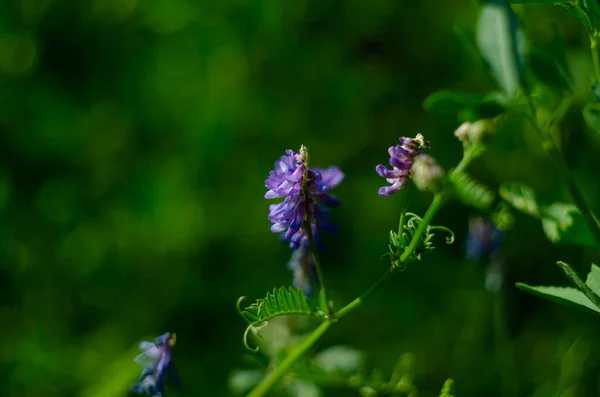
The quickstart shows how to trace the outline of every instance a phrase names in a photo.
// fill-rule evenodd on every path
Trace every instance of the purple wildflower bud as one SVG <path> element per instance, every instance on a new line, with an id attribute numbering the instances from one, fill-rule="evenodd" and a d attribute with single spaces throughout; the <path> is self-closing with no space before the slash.
<path id="1" fill-rule="evenodd" d="M 470 224 L 469 233 L 467 241 L 467 248 L 466 257 L 468 260 L 476 262 L 480 260 L 489 258 L 493 253 L 498 252 L 503 239 L 504 233 L 499 230 L 488 220 L 482 217 L 477 217 L 470 220 Z"/>
<path id="2" fill-rule="evenodd" d="M 401 137 L 399 145 L 393 146 L 388 149 L 390 157 L 389 162 L 393 169 L 389 169 L 385 166 L 380 164 L 376 168 L 376 172 L 381 176 L 386 178 L 387 182 L 393 184 L 390 186 L 381 187 L 378 192 L 380 196 L 389 196 L 399 191 L 405 183 L 411 172 L 415 156 L 421 153 L 429 144 L 420 133 L 414 138 Z"/>
<path id="3" fill-rule="evenodd" d="M 415 157 L 412 169 L 412 178 L 413 182 L 418 189 L 424 191 L 430 190 L 436 192 L 440 189 L 445 176 L 445 172 L 435 161 L 432 157 L 426 154 L 420 154 Z"/>
<path id="4" fill-rule="evenodd" d="M 154 342 L 144 341 L 140 343 L 140 350 L 143 352 L 137 356 L 134 361 L 143 367 L 142 373 L 137 383 L 132 386 L 132 389 L 135 393 L 144 394 L 154 397 L 164 397 L 164 380 L 167 370 L 171 378 L 176 385 L 180 385 L 171 360 L 171 350 L 175 343 L 177 336 L 173 333 L 166 333 L 156 338 Z"/>
<path id="5" fill-rule="evenodd" d="M 312 284 L 318 283 L 318 277 L 312 255 L 310 251 L 302 246 L 293 252 L 292 256 L 288 264 L 288 268 L 292 270 L 294 274 L 293 277 L 293 283 L 294 288 L 300 288 L 306 296 L 312 296 Z"/>
<path id="6" fill-rule="evenodd" d="M 328 192 L 340 183 L 345 176 L 336 166 L 325 169 L 312 169 L 307 165 L 308 155 L 306 147 L 302 146 L 299 154 L 289 150 L 275 164 L 275 169 L 270 172 L 265 184 L 268 190 L 265 195 L 266 199 L 283 198 L 282 202 L 269 206 L 270 212 L 268 218 L 272 223 L 271 231 L 275 233 L 282 232 L 284 239 L 289 240 L 291 248 L 296 249 L 301 246 L 308 247 L 308 239 L 305 221 L 310 221 L 314 236 L 317 232 L 317 227 L 324 228 L 328 227 L 326 212 L 322 205 L 333 206 L 339 205 L 339 201 Z"/>

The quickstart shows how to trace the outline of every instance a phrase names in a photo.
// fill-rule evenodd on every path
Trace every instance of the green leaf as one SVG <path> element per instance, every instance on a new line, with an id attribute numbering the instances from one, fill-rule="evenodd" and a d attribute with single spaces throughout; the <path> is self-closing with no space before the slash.
<path id="1" fill-rule="evenodd" d="M 585 106 L 583 112 L 583 116 L 588 127 L 597 133 L 600 133 L 600 104 L 590 103 Z"/>
<path id="2" fill-rule="evenodd" d="M 477 41 L 482 56 L 490 67 L 492 73 L 503 90 L 507 100 L 512 99 L 520 86 L 522 66 L 524 57 L 525 43 L 523 32 L 519 29 L 517 18 L 509 4 L 503 0 L 489 1 L 483 6 L 479 17 L 477 31 Z"/>
<path id="3" fill-rule="evenodd" d="M 573 219 L 572 214 L 578 212 L 577 207 L 571 204 L 563 203 L 554 203 L 549 206 L 542 209 L 542 224 L 544 232 L 551 242 L 556 242 L 560 241 L 565 231 L 573 225 Z"/>
<path id="4" fill-rule="evenodd" d="M 540 297 L 582 309 L 586 311 L 591 311 L 596 313 L 600 313 L 600 311 L 582 292 L 577 289 L 569 287 L 541 286 L 531 286 L 521 283 L 516 283 L 516 286 L 520 289 L 524 291 Z"/>
<path id="5" fill-rule="evenodd" d="M 455 174 L 451 181 L 453 185 L 456 196 L 463 204 L 482 210 L 486 210 L 490 208 L 495 199 L 495 195 L 493 191 L 486 186 L 478 182 L 465 172 Z"/>
<path id="6" fill-rule="evenodd" d="M 499 192 L 500 196 L 514 207 L 519 210 L 534 217 L 539 218 L 540 216 L 540 210 L 536 198 L 535 192 L 528 186 L 524 184 L 514 183 L 509 184 L 504 184 L 500 187 Z"/>
<path id="7" fill-rule="evenodd" d="M 529 53 L 529 66 L 531 71 L 537 80 L 558 92 L 558 93 L 571 92 L 571 87 L 567 77 L 567 73 L 559 63 L 552 50 L 548 47 L 540 47 L 533 48 Z"/>
<path id="8" fill-rule="evenodd" d="M 576 206 L 568 203 L 554 203 L 550 205 L 543 207 L 541 212 L 543 229 L 546 235 L 551 241 L 556 242 L 567 243 L 590 248 L 600 249 L 600 245 L 594 237 L 585 219 Z"/>
<path id="9" fill-rule="evenodd" d="M 599 267 L 592 263 L 590 272 L 587 277 L 586 279 L 586 283 L 587 285 L 595 294 L 600 296 L 600 267 Z"/>
<path id="10" fill-rule="evenodd" d="M 496 96 L 492 94 L 484 96 L 456 92 L 448 90 L 441 90 L 430 95 L 426 98 L 423 104 L 424 109 L 443 116 L 452 115 L 459 117 L 460 121 L 473 121 L 485 118 L 492 118 L 505 112 L 506 108 L 501 104 Z"/>
<path id="11" fill-rule="evenodd" d="M 583 25 L 589 35 L 593 35 L 594 31 L 592 24 L 586 12 L 579 7 L 575 4 L 568 2 L 563 3 L 556 3 L 555 6 L 559 8 L 569 15 L 579 20 Z"/>
<path id="12" fill-rule="evenodd" d="M 251 326 L 256 326 L 275 317 L 286 315 L 301 315 L 317 317 L 323 317 L 324 313 L 319 309 L 314 301 L 308 299 L 300 289 L 295 289 L 291 287 L 281 287 L 267 294 L 265 298 L 259 299 L 240 312 Z"/>
<path id="13" fill-rule="evenodd" d="M 454 397 L 453 388 L 453 379 L 447 379 L 444 384 L 439 397 Z"/>

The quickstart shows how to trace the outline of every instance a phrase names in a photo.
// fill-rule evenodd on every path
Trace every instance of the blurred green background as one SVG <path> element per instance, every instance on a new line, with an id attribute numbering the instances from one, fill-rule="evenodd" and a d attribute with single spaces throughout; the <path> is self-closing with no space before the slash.
<path id="1" fill-rule="evenodd" d="M 475 1 L 370 1 L 248 0 L 208 1 L 174 0 L 18 0 L 0 2 L 0 309 L 0 397 L 125 396 L 140 372 L 133 360 L 139 341 L 170 331 L 179 334 L 173 357 L 185 387 L 167 390 L 169 396 L 228 396 L 228 377 L 235 369 L 244 368 L 242 337 L 244 323 L 234 309 L 240 294 L 255 299 L 292 279 L 286 265 L 291 250 L 269 231 L 264 178 L 285 149 L 308 145 L 314 166 L 338 165 L 347 176 L 335 193 L 344 204 L 331 213 L 341 232 L 326 238 L 325 271 L 332 298 L 339 307 L 362 292 L 385 271 L 389 229 L 397 227 L 401 199 L 379 197 L 376 190 L 385 183 L 373 169 L 388 160 L 387 149 L 400 135 L 413 136 L 420 132 L 432 143 L 432 153 L 447 170 L 459 161 L 462 147 L 452 134 L 458 121 L 431 116 L 421 108 L 427 94 L 446 87 L 479 94 L 497 88 L 476 57 L 455 32 L 455 26 L 472 32 L 479 9 Z M 456 231 L 458 239 L 453 246 L 442 245 L 422 262 L 414 264 L 323 338 L 317 348 L 342 343 L 365 351 L 370 366 L 389 374 L 399 354 L 410 352 L 416 357 L 415 382 L 422 396 L 436 396 L 445 378 L 454 377 L 459 396 L 500 396 L 505 383 L 518 384 L 518 396 L 596 396 L 600 394 L 598 318 L 529 296 L 513 288 L 515 280 L 536 284 L 568 284 L 553 262 L 567 260 L 583 274 L 598 254 L 549 244 L 536 220 L 517 214 L 515 228 L 508 233 L 503 249 L 508 267 L 504 293 L 495 297 L 484 289 L 485 264 L 475 265 L 463 260 L 468 219 L 475 212 L 453 201 L 436 220 Z M 591 65 L 587 37 L 576 21 L 549 6 L 514 7 L 525 24 L 529 44 L 552 41 L 555 25 L 566 42 L 577 85 L 574 100 L 561 137 L 565 151 L 588 200 L 598 210 L 598 137 L 590 136 L 581 118 L 581 106 L 590 99 Z M 525 181 L 548 199 L 567 197 L 535 134 L 517 123 L 503 132 L 471 171 L 494 188 L 502 181 Z M 508 345 L 496 346 L 493 329 L 493 304 L 503 301 Z M 431 197 L 414 193 L 410 210 L 423 214 Z M 513 350 L 515 368 L 505 371 L 499 361 Z M 327 389 L 324 395 L 357 396 L 357 391 Z"/>

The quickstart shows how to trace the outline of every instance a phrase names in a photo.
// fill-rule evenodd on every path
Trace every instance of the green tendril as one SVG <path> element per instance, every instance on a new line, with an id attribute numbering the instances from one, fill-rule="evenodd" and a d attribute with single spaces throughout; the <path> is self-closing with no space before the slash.
<path id="1" fill-rule="evenodd" d="M 250 347 L 248 343 L 248 338 L 249 332 L 252 330 L 256 335 L 256 329 L 251 323 L 246 329 L 243 335 L 243 344 L 244 346 L 249 352 L 254 354 L 259 352 L 260 348 L 259 350 L 258 344 L 255 348 Z"/>
<path id="2" fill-rule="evenodd" d="M 445 232 L 449 234 L 450 235 L 446 237 L 446 244 L 450 245 L 454 243 L 455 239 L 455 233 L 450 229 L 444 226 L 438 226 L 440 225 L 436 226 L 431 226 L 429 227 L 429 231 L 434 230 L 440 230 Z"/>

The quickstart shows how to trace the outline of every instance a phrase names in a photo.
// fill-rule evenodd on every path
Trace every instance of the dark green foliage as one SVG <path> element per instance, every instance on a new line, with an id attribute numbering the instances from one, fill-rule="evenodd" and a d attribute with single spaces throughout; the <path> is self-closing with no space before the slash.
<path id="1" fill-rule="evenodd" d="M 600 134 L 600 104 L 595 104 L 591 103 L 587 104 L 583 110 L 583 116 L 588 127 L 594 131 L 595 133 Z"/>
<path id="2" fill-rule="evenodd" d="M 583 25 L 583 26 L 589 35 L 592 35 L 594 31 L 590 18 L 584 9 L 583 9 L 576 4 L 567 2 L 562 3 L 556 3 L 555 5 L 569 15 L 579 20 Z"/>
<path id="3" fill-rule="evenodd" d="M 531 49 L 528 55 L 529 67 L 536 78 L 542 83 L 550 87 L 559 93 L 568 93 L 572 91 L 570 80 L 570 76 L 563 49 L 562 56 L 557 55 L 558 50 L 557 46 L 539 46 Z"/>
<path id="4" fill-rule="evenodd" d="M 492 118 L 505 112 L 506 108 L 500 103 L 496 95 L 478 95 L 455 92 L 448 90 L 442 90 L 429 95 L 425 100 L 423 104 L 424 108 L 438 115 L 447 117 L 452 116 L 456 117 L 459 122 L 470 121 L 475 121 L 484 118 Z"/>

